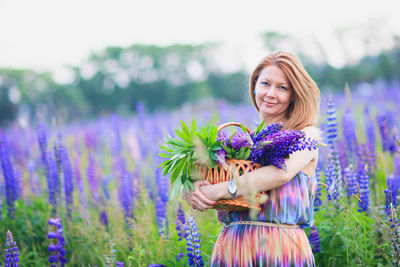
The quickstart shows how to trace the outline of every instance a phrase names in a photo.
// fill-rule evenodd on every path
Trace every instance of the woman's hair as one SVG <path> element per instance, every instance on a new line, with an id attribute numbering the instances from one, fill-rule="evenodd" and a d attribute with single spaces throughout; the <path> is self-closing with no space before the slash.
<path id="1" fill-rule="evenodd" d="M 272 65 L 279 67 L 286 75 L 293 90 L 293 95 L 294 103 L 292 102 L 289 107 L 286 116 L 288 120 L 284 128 L 291 129 L 300 130 L 306 127 L 315 125 L 319 116 L 320 91 L 317 85 L 304 68 L 300 61 L 293 55 L 287 52 L 278 51 L 267 55 L 257 66 L 250 76 L 249 87 L 250 95 L 253 103 L 258 112 L 260 108 L 256 105 L 254 90 L 260 74 L 265 67 Z"/>

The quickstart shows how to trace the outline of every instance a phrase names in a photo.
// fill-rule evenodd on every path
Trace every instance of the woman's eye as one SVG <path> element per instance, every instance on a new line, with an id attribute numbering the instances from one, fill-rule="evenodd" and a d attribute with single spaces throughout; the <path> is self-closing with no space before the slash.
<path id="1" fill-rule="evenodd" d="M 268 85 L 268 82 L 261 82 L 261 84 L 266 85 Z"/>
<path id="2" fill-rule="evenodd" d="M 287 88 L 283 86 L 280 86 L 280 89 L 285 90 L 287 90 Z"/>

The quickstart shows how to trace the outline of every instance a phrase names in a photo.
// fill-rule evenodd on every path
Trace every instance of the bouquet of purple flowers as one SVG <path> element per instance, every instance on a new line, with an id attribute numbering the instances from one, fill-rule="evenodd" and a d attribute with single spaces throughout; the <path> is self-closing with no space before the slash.
<path id="1" fill-rule="evenodd" d="M 305 133 L 298 130 L 284 130 L 281 123 L 270 124 L 266 128 L 263 121 L 254 133 L 248 133 L 246 132 L 235 134 L 228 136 L 222 132 L 219 132 L 217 140 L 221 145 L 221 149 L 216 152 L 217 161 L 223 165 L 225 165 L 225 159 L 240 159 L 249 160 L 255 163 L 259 163 L 263 166 L 269 165 L 273 165 L 281 169 L 286 169 L 285 160 L 291 153 L 307 149 L 312 150 L 323 144 L 317 140 L 305 137 Z"/>

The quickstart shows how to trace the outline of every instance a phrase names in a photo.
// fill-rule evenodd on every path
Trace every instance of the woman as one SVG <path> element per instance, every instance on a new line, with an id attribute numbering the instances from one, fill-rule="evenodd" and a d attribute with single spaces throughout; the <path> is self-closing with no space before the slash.
<path id="1" fill-rule="evenodd" d="M 265 166 L 237 178 L 233 181 L 220 183 L 212 185 L 205 181 L 195 182 L 195 190 L 188 193 L 183 193 L 183 198 L 195 209 L 202 211 L 212 208 L 216 201 L 223 199 L 230 199 L 240 196 L 249 196 L 253 192 L 267 192 L 267 201 L 261 205 L 261 212 L 255 217 L 250 215 L 248 211 L 238 212 L 218 211 L 219 218 L 225 225 L 214 247 L 210 266 L 315 266 L 314 259 L 307 237 L 302 228 L 308 227 L 313 224 L 313 205 L 317 183 L 314 174 L 318 159 L 318 150 L 305 150 L 293 153 L 285 162 L 287 167 L 286 172 L 274 166 Z M 278 122 L 282 122 L 285 128 L 305 131 L 306 137 L 320 139 L 319 131 L 315 126 L 318 116 L 320 93 L 316 84 L 308 74 L 298 59 L 290 53 L 282 52 L 270 54 L 261 61 L 250 76 L 250 96 L 261 118 L 267 125 Z"/>

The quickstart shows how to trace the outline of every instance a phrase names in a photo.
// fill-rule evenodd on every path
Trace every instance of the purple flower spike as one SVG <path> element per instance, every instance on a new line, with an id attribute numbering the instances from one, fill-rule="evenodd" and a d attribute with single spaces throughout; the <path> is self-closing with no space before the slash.
<path id="1" fill-rule="evenodd" d="M 309 236 L 310 242 L 311 243 L 313 252 L 317 253 L 320 252 L 320 241 L 319 234 L 314 224 L 311 228 Z"/>
<path id="2" fill-rule="evenodd" d="M 8 230 L 7 233 L 7 240 L 5 244 L 6 249 L 5 250 L 5 267 L 18 267 L 20 259 L 19 258 L 19 253 L 17 245 L 13 238 L 12 234 L 10 230 Z"/>
<path id="3" fill-rule="evenodd" d="M 186 231 L 187 247 L 188 254 L 187 252 L 189 266 L 204 266 L 203 260 L 201 255 L 200 244 L 200 234 L 198 233 L 198 229 L 194 220 L 192 216 L 187 216 L 186 221 L 186 223 L 184 227 Z"/>
<path id="4" fill-rule="evenodd" d="M 360 200 L 362 200 L 358 202 L 359 206 L 358 212 L 362 212 L 367 211 L 369 206 L 369 177 L 367 167 L 367 165 L 360 165 L 358 169 L 358 181 L 360 189 Z"/>
<path id="5" fill-rule="evenodd" d="M 184 212 L 181 204 L 179 202 L 179 206 L 177 211 L 176 220 L 176 230 L 178 234 L 179 238 L 178 241 L 181 241 L 183 238 L 185 234 L 185 231 L 183 227 L 185 225 L 186 221 Z"/>
<path id="6" fill-rule="evenodd" d="M 60 218 L 50 218 L 48 221 L 49 225 L 55 227 L 56 232 L 52 231 L 48 231 L 47 237 L 55 243 L 50 243 L 48 247 L 48 251 L 51 253 L 49 257 L 49 262 L 54 263 L 53 266 L 57 266 L 55 264 L 59 262 L 63 267 L 67 262 L 67 261 L 66 257 L 65 259 L 66 251 L 64 248 L 65 242 L 65 240 L 62 234 L 63 234 L 63 230 Z"/>

